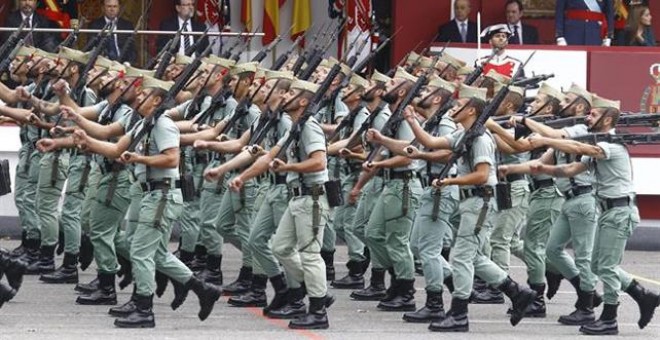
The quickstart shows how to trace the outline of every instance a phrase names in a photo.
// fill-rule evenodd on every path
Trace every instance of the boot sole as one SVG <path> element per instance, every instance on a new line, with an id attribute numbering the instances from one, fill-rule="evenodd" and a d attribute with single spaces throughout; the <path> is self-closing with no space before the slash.
<path id="1" fill-rule="evenodd" d="M 344 285 L 331 283 L 331 287 L 335 288 L 336 289 L 364 289 L 364 284 L 362 284 Z"/>
<path id="2" fill-rule="evenodd" d="M 224 289 L 222 295 L 225 296 L 236 296 L 244 294 L 250 291 L 249 290 L 249 289 L 234 291 L 228 291 Z"/>
<path id="3" fill-rule="evenodd" d="M 292 314 L 284 316 L 285 315 L 274 315 L 270 313 L 267 313 L 263 316 L 265 316 L 272 319 L 287 320 L 294 319 L 306 315 L 306 311 L 300 313 Z"/>
<path id="4" fill-rule="evenodd" d="M 457 333 L 460 332 L 469 332 L 469 327 L 461 328 L 453 328 L 449 329 L 441 328 L 433 328 L 429 327 L 429 330 L 435 332 Z"/>
<path id="5" fill-rule="evenodd" d="M 113 317 L 126 317 L 132 313 L 130 312 L 126 313 L 110 312 L 109 310 L 108 314 Z"/>
<path id="6" fill-rule="evenodd" d="M 425 323 L 438 322 L 444 320 L 441 318 L 436 318 L 422 319 L 408 318 L 405 316 L 403 316 L 402 319 L 407 322 L 412 323 Z"/>
<path id="7" fill-rule="evenodd" d="M 70 279 L 61 281 L 59 280 L 53 280 L 40 278 L 39 280 L 47 284 L 75 284 L 79 283 L 79 280 L 77 279 Z"/>
<path id="8" fill-rule="evenodd" d="M 601 332 L 597 332 L 587 331 L 582 329 L 578 330 L 585 335 L 592 335 L 596 336 L 601 335 L 618 335 L 620 331 L 616 330 L 610 330 Z"/>
<path id="9" fill-rule="evenodd" d="M 402 312 L 415 311 L 417 310 L 416 306 L 407 307 L 397 308 L 385 307 L 381 306 L 377 306 L 377 307 L 380 311 L 393 312 Z"/>
<path id="10" fill-rule="evenodd" d="M 380 301 L 386 296 L 378 297 L 357 297 L 351 296 L 351 299 L 355 301 Z"/>
<path id="11" fill-rule="evenodd" d="M 112 301 L 90 302 L 83 302 L 76 300 L 76 304 L 81 305 L 117 305 L 117 301 L 116 300 Z"/>
<path id="12" fill-rule="evenodd" d="M 559 319 L 558 322 L 559 323 L 563 325 L 570 326 L 581 326 L 589 324 L 594 322 L 597 319 L 593 318 L 595 319 L 584 320 L 579 322 L 566 320 Z"/>
<path id="13" fill-rule="evenodd" d="M 293 329 L 313 329 L 311 330 L 318 329 L 327 329 L 329 328 L 329 324 L 320 325 L 306 326 L 297 326 L 289 324 L 288 328 Z"/>
<path id="14" fill-rule="evenodd" d="M 267 305 L 266 301 L 262 303 L 250 304 L 234 303 L 230 301 L 227 303 L 233 307 L 241 308 L 254 307 L 266 307 Z"/>
<path id="15" fill-rule="evenodd" d="M 154 323 L 144 324 L 124 324 L 115 322 L 114 325 L 119 328 L 155 328 L 155 321 Z"/>

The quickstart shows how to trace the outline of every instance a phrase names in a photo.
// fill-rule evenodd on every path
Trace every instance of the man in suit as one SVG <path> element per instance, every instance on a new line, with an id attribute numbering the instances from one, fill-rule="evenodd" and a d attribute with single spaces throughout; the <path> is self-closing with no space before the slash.
<path id="1" fill-rule="evenodd" d="M 90 23 L 89 28 L 92 29 L 103 29 L 107 23 L 113 22 L 113 24 L 117 30 L 133 30 L 134 28 L 132 23 L 124 19 L 118 17 L 120 10 L 120 0 L 101 0 L 103 5 L 103 16 L 96 19 Z M 105 54 L 109 59 L 134 64 L 136 59 L 136 50 L 134 42 L 129 45 L 126 54 L 120 61 L 119 58 L 125 42 L 128 38 L 128 34 L 113 34 L 113 37 L 107 40 L 107 45 L 105 50 Z"/>
<path id="2" fill-rule="evenodd" d="M 610 46 L 613 35 L 614 27 L 614 13 L 613 0 L 557 0 L 555 15 L 556 37 L 557 45 L 563 46 L 568 45 L 597 45 Z"/>
<path id="3" fill-rule="evenodd" d="M 168 19 L 162 22 L 159 29 L 163 31 L 177 31 L 186 20 L 188 20 L 183 31 L 203 32 L 206 27 L 202 24 L 193 20 L 195 9 L 195 1 L 191 0 L 175 0 L 175 5 L 177 16 Z M 179 42 L 178 54 L 184 54 L 186 47 L 191 46 L 198 40 L 200 36 L 182 35 Z M 165 46 L 171 37 L 172 36 L 159 36 L 157 43 L 157 47 L 159 51 Z M 195 52 L 198 54 L 203 52 L 209 44 L 208 38 L 204 38 L 204 40 L 198 47 Z"/>
<path id="4" fill-rule="evenodd" d="M 538 30 L 534 27 L 530 25 L 522 24 L 521 19 L 523 16 L 523 3 L 519 0 L 508 0 L 505 6 L 507 23 L 512 34 L 511 38 L 509 40 L 509 45 L 535 44 L 539 44 Z"/>
<path id="5" fill-rule="evenodd" d="M 19 9 L 11 13 L 7 18 L 5 25 L 7 27 L 18 27 L 28 17 L 28 26 L 25 27 L 25 32 L 29 31 L 30 27 L 35 26 L 35 28 L 57 28 L 57 25 L 51 21 L 41 16 L 35 12 L 37 5 L 37 0 L 19 0 Z M 33 46 L 49 52 L 55 52 L 59 43 L 58 33 L 41 33 L 33 32 L 33 35 L 27 37 L 26 43 Z M 7 39 L 11 33 L 7 32 L 2 35 L 3 41 Z"/>
<path id="6" fill-rule="evenodd" d="M 454 4 L 454 10 L 455 18 L 440 27 L 437 40 L 442 42 L 447 41 L 469 43 L 477 43 L 477 27 L 476 23 L 468 21 L 468 17 L 471 9 L 470 0 L 456 0 Z"/>

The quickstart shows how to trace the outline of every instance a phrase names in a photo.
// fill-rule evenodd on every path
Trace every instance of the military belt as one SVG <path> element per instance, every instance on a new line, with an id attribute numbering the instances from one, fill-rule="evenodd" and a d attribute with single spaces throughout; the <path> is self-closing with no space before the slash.
<path id="1" fill-rule="evenodd" d="M 554 185 L 554 181 L 551 177 L 550 179 L 537 180 L 533 180 L 531 184 L 530 185 L 530 189 L 531 191 L 535 191 L 543 188 L 550 187 Z"/>
<path id="2" fill-rule="evenodd" d="M 461 199 L 467 199 L 473 197 L 491 198 L 494 194 L 494 188 L 491 186 L 482 186 L 478 187 L 469 189 L 460 189 Z"/>
<path id="3" fill-rule="evenodd" d="M 288 176 L 284 175 L 278 175 L 274 174 L 269 176 L 270 180 L 270 183 L 274 185 L 287 184 L 286 180 Z"/>
<path id="4" fill-rule="evenodd" d="M 207 154 L 195 154 L 194 158 L 195 164 L 208 164 L 209 162 L 209 155 Z"/>
<path id="5" fill-rule="evenodd" d="M 399 171 L 385 170 L 383 176 L 385 180 L 399 179 L 408 180 L 409 180 L 415 177 L 415 173 L 414 172 L 409 170 L 407 171 Z"/>
<path id="6" fill-rule="evenodd" d="M 103 162 L 99 167 L 100 170 L 102 175 L 106 175 L 110 173 L 117 172 L 118 172 L 125 169 L 127 167 L 126 166 L 120 163 L 114 162 Z"/>
<path id="7" fill-rule="evenodd" d="M 289 190 L 292 197 L 307 196 L 311 195 L 312 196 L 318 196 L 316 197 L 323 195 L 325 192 L 323 186 L 324 185 L 314 185 L 311 187 L 306 186 L 294 187 L 290 187 Z"/>
<path id="8" fill-rule="evenodd" d="M 171 189 L 180 188 L 181 184 L 179 180 L 175 180 L 168 178 L 163 180 L 142 182 L 141 181 L 140 185 L 143 192 L 146 192 L 158 190 L 167 190 Z"/>
<path id="9" fill-rule="evenodd" d="M 617 207 L 622 207 L 629 206 L 631 202 L 631 198 L 627 196 L 626 197 L 610 198 L 600 198 L 600 202 L 599 202 L 603 212 L 611 209 Z"/>
<path id="10" fill-rule="evenodd" d="M 570 189 L 562 193 L 565 196 L 566 200 L 572 199 L 572 198 L 586 194 L 591 193 L 593 189 L 591 185 L 587 185 L 583 186 L 577 186 Z"/>
<path id="11" fill-rule="evenodd" d="M 512 182 L 526 179 L 525 175 L 521 174 L 509 174 L 511 175 L 507 175 L 506 178 L 507 182 Z"/>

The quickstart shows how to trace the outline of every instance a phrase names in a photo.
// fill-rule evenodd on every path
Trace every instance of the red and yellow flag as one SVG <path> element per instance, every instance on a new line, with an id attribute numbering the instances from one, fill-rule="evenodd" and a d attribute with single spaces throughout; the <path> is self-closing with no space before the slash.
<path id="1" fill-rule="evenodd" d="M 244 25 L 246 31 L 252 31 L 252 0 L 242 0 L 241 13 L 241 21 Z"/>
<path id="2" fill-rule="evenodd" d="M 306 31 L 311 25 L 311 11 L 310 0 L 293 0 L 293 9 L 292 22 L 293 26 L 291 34 L 291 39 L 294 40 L 300 35 L 304 35 Z"/>
<path id="3" fill-rule="evenodd" d="M 280 8 L 286 0 L 264 0 L 263 32 L 265 34 L 262 39 L 262 44 L 264 45 L 268 44 L 274 40 L 278 34 L 279 30 L 279 10 Z"/>

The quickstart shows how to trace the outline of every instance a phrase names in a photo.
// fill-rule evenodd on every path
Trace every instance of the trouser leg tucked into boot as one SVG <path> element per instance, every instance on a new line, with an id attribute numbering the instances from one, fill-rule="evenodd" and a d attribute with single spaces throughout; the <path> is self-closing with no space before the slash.
<path id="1" fill-rule="evenodd" d="M 335 250 L 329 251 L 323 251 L 322 249 L 320 253 L 326 267 L 326 280 L 329 281 L 334 281 L 335 279 L 334 257 Z"/>
<path id="2" fill-rule="evenodd" d="M 469 301 L 466 299 L 453 298 L 450 309 L 447 313 L 445 318 L 441 321 L 433 322 L 429 325 L 429 330 L 440 332 L 465 332 L 469 331 L 468 306 Z"/>
<path id="3" fill-rule="evenodd" d="M 116 327 L 125 328 L 154 328 L 155 324 L 154 315 L 152 310 L 153 304 L 153 295 L 145 296 L 135 295 L 135 310 L 130 314 L 124 317 L 117 318 L 114 323 Z"/>
<path id="4" fill-rule="evenodd" d="M 370 285 L 366 288 L 358 291 L 354 291 L 349 295 L 352 299 L 360 301 L 379 301 L 386 296 L 386 291 L 384 281 L 385 269 L 372 268 L 371 271 Z"/>
<path id="5" fill-rule="evenodd" d="M 595 321 L 595 316 L 593 308 L 594 291 L 586 292 L 578 289 L 578 299 L 575 306 L 577 309 L 568 315 L 564 315 L 560 316 L 558 322 L 565 325 L 582 325 L 590 323 Z"/>
<path id="6" fill-rule="evenodd" d="M 271 318 L 280 319 L 291 319 L 302 316 L 306 314 L 306 306 L 304 300 L 305 293 L 303 287 L 297 288 L 290 288 L 286 299 L 287 303 L 280 308 L 276 309 L 271 309 L 264 315 Z"/>
<path id="7" fill-rule="evenodd" d="M 133 287 L 133 292 L 130 299 L 122 305 L 115 307 L 110 308 L 108 312 L 111 315 L 117 317 L 122 317 L 127 316 L 134 312 L 137 308 L 135 302 L 137 298 L 135 284 Z"/>
<path id="8" fill-rule="evenodd" d="M 332 281 L 331 286 L 338 289 L 360 289 L 364 288 L 363 263 L 351 260 L 346 263 L 349 270 L 348 275 L 338 280 Z"/>
<path id="9" fill-rule="evenodd" d="M 316 298 L 310 296 L 309 301 L 310 301 L 309 310 L 305 315 L 290 321 L 289 328 L 296 329 L 327 329 L 329 326 L 326 309 L 326 297 Z"/>
<path id="10" fill-rule="evenodd" d="M 581 326 L 579 330 L 583 333 L 587 335 L 614 335 L 618 334 L 617 313 L 618 304 L 616 305 L 605 304 L 601 315 L 599 319 L 591 323 Z"/>
<path id="11" fill-rule="evenodd" d="M 266 291 L 266 287 L 268 278 L 264 275 L 257 274 L 252 276 L 252 281 L 250 290 L 246 293 L 238 296 L 234 296 L 228 299 L 228 304 L 238 307 L 265 307 L 267 303 Z"/>
<path id="12" fill-rule="evenodd" d="M 28 266 L 26 270 L 26 274 L 31 275 L 38 274 L 49 273 L 55 270 L 54 258 L 55 246 L 40 246 L 40 252 L 38 261 L 32 263 Z"/>
<path id="13" fill-rule="evenodd" d="M 40 280 L 46 283 L 62 284 L 71 283 L 78 283 L 78 270 L 77 266 L 78 262 L 78 254 L 65 253 L 62 265 L 58 269 L 53 272 L 49 274 L 45 274 L 40 277 Z"/>
<path id="14" fill-rule="evenodd" d="M 222 256 L 208 255 L 206 261 L 206 266 L 198 275 L 199 279 L 203 280 L 204 282 L 219 286 L 222 286 L 223 280 L 223 275 L 221 270 Z"/>
<path id="15" fill-rule="evenodd" d="M 508 297 L 509 297 L 512 303 L 512 312 L 510 316 L 510 321 L 511 325 L 516 326 L 525 315 L 525 312 L 534 301 L 536 297 L 536 292 L 526 287 L 520 285 L 509 277 L 508 276 L 498 288 L 500 290 Z"/>
<path id="16" fill-rule="evenodd" d="M 206 266 L 207 259 L 208 255 L 206 247 L 205 247 L 201 245 L 196 245 L 195 247 L 194 254 L 194 258 L 191 262 L 190 265 L 190 269 L 195 272 L 203 270 Z"/>
<path id="17" fill-rule="evenodd" d="M 598 291 L 594 291 L 593 304 L 594 308 L 598 307 L 602 304 L 603 300 L 602 299 L 602 295 L 597 292 Z M 576 292 L 579 292 L 580 288 L 580 278 L 581 277 L 577 276 L 573 278 L 569 280 L 569 281 L 574 288 L 575 288 Z M 575 307 L 576 309 L 577 307 L 577 301 Z"/>
<path id="18" fill-rule="evenodd" d="M 653 317 L 655 310 L 660 304 L 660 295 L 650 291 L 645 288 L 635 280 L 633 280 L 629 287 L 625 290 L 635 301 L 638 305 L 640 312 L 640 317 L 638 321 L 638 326 L 642 329 L 650 322 Z"/>
<path id="19" fill-rule="evenodd" d="M 76 303 L 84 305 L 117 305 L 117 300 L 115 286 L 115 273 L 98 273 L 99 284 L 98 289 L 86 295 L 82 295 L 77 298 Z"/>
<path id="20" fill-rule="evenodd" d="M 442 292 L 435 292 L 427 290 L 426 292 L 427 296 L 426 302 L 424 307 L 415 312 L 407 313 L 403 314 L 403 320 L 408 322 L 419 323 L 427 323 L 436 321 L 440 321 L 445 318 L 445 314 L 443 306 Z"/>
<path id="21" fill-rule="evenodd" d="M 385 311 L 415 311 L 416 307 L 414 296 L 415 291 L 414 284 L 414 279 L 410 280 L 397 280 L 396 287 L 394 292 L 395 296 L 390 300 L 387 301 L 383 300 L 377 305 L 378 308 Z"/>
<path id="22" fill-rule="evenodd" d="M 223 290 L 224 295 L 236 295 L 244 293 L 249 290 L 251 285 L 253 272 L 252 271 L 252 267 L 247 267 L 243 266 L 240 270 L 237 280 L 224 287 Z"/>
<path id="23" fill-rule="evenodd" d="M 220 297 L 222 293 L 222 290 L 216 286 L 203 281 L 194 276 L 192 276 L 190 280 L 185 284 L 185 290 L 192 290 L 197 295 L 200 306 L 200 310 L 198 314 L 199 319 L 203 321 L 210 315 L 216 302 Z"/>

